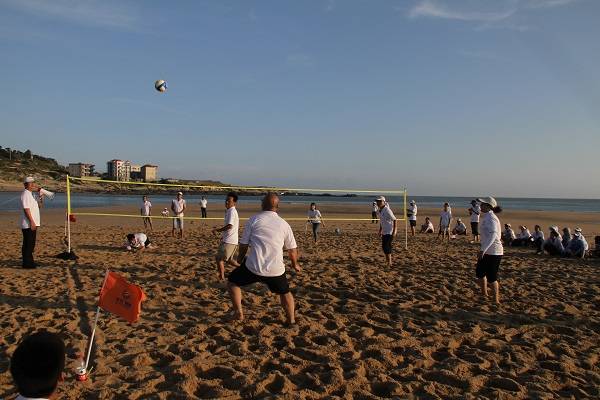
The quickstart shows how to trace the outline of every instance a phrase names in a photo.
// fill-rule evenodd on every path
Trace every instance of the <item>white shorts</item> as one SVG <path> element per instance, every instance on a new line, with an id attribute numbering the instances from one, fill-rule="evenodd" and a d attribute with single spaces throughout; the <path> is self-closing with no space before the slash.
<path id="1" fill-rule="evenodd" d="M 176 217 L 174 218 L 173 219 L 173 229 L 183 229 L 184 224 L 184 220 L 183 217 Z"/>

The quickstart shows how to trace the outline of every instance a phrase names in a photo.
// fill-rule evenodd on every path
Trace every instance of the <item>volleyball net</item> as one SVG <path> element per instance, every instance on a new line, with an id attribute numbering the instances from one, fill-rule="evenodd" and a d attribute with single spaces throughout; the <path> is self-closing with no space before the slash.
<path id="1" fill-rule="evenodd" d="M 222 221 L 224 216 L 212 217 L 203 217 L 186 210 L 184 217 L 160 214 L 147 216 L 139 212 L 141 201 L 133 204 L 132 199 L 146 195 L 152 198 L 162 198 L 164 203 L 170 205 L 170 200 L 166 200 L 167 196 L 174 198 L 177 192 L 182 192 L 189 203 L 191 198 L 198 200 L 200 196 L 208 196 L 212 203 L 215 197 L 223 198 L 230 191 L 247 200 L 256 202 L 267 193 L 276 192 L 281 198 L 281 205 L 285 208 L 285 203 L 304 204 L 317 203 L 321 206 L 325 205 L 325 210 L 330 205 L 356 207 L 362 207 L 361 216 L 352 215 L 358 213 L 346 213 L 328 212 L 322 217 L 325 222 L 339 222 L 372 223 L 374 217 L 368 217 L 366 207 L 370 206 L 377 196 L 385 196 L 398 221 L 404 221 L 405 250 L 408 246 L 407 189 L 360 189 L 314 188 L 267 187 L 259 186 L 235 186 L 204 184 L 194 184 L 178 182 L 170 183 L 106 180 L 84 177 L 66 176 L 66 231 L 68 251 L 71 252 L 71 223 L 78 217 L 148 218 L 170 220 L 177 219 L 207 221 Z M 107 211 L 105 206 L 98 207 L 79 201 L 86 199 L 77 197 L 77 193 L 93 194 L 105 196 L 114 195 L 115 200 Z M 307 216 L 281 215 L 287 221 L 307 221 Z M 113 213 L 114 205 L 118 205 L 118 211 Z M 246 220 L 247 216 L 239 219 Z M 128 211 L 119 212 L 124 209 Z"/>

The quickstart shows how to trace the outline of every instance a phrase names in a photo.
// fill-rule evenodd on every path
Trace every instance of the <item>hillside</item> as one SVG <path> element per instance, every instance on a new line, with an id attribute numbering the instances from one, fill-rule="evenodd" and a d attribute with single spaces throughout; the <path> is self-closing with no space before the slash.
<path id="1" fill-rule="evenodd" d="M 30 175 L 35 177 L 41 184 L 50 189 L 59 190 L 64 186 L 64 181 L 68 170 L 54 159 L 35 154 L 29 150 L 23 151 L 0 147 L 0 190 L 18 190 L 22 189 L 22 180 L 24 176 Z"/>

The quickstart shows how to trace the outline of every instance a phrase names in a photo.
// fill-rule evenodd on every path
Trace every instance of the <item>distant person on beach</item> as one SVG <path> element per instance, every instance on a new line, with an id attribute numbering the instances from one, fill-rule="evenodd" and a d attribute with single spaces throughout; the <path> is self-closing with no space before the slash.
<path id="1" fill-rule="evenodd" d="M 231 192 L 226 195 L 225 206 L 226 210 L 224 220 L 224 225 L 220 228 L 213 228 L 212 233 L 222 233 L 221 241 L 217 253 L 216 258 L 217 267 L 220 280 L 225 281 L 225 263 L 238 267 L 239 265 L 234 258 L 238 248 L 239 216 L 236 208 L 238 199 L 238 195 L 234 192 Z"/>
<path id="2" fill-rule="evenodd" d="M 412 236 L 415 236 L 415 231 L 417 223 L 417 218 L 418 208 L 416 202 L 412 199 L 409 204 L 410 204 L 408 208 L 407 213 L 409 221 L 411 233 Z"/>
<path id="3" fill-rule="evenodd" d="M 184 212 L 186 208 L 186 202 L 183 198 L 183 193 L 178 191 L 176 198 L 172 200 L 171 209 L 174 214 L 173 222 L 172 235 L 174 238 L 177 229 L 179 232 L 179 236 L 182 240 L 184 237 Z"/>
<path id="4" fill-rule="evenodd" d="M 543 252 L 543 245 L 545 241 L 545 237 L 540 225 L 535 225 L 533 234 L 532 235 L 532 243 L 535 248 L 537 253 L 540 254 Z"/>
<path id="5" fill-rule="evenodd" d="M 424 233 L 429 234 L 435 233 L 435 231 L 434 226 L 429 217 L 426 217 L 425 220 L 424 224 L 421 225 L 421 228 L 420 233 Z"/>
<path id="6" fill-rule="evenodd" d="M 562 237 L 562 244 L 565 249 L 566 249 L 572 237 L 570 228 L 566 227 L 561 231 L 563 232 Z"/>
<path id="7" fill-rule="evenodd" d="M 471 242 L 475 243 L 479 241 L 479 223 L 481 211 L 481 207 L 476 200 L 471 200 L 471 206 L 468 211 L 470 218 L 470 222 L 473 241 Z"/>
<path id="8" fill-rule="evenodd" d="M 376 199 L 376 203 L 379 210 L 378 215 L 380 221 L 379 232 L 382 242 L 382 247 L 385 257 L 387 265 L 391 267 L 392 265 L 392 258 L 393 240 L 397 232 L 397 223 L 396 218 L 386 201 L 385 196 L 380 196 Z"/>
<path id="9" fill-rule="evenodd" d="M 130 233 L 125 236 L 127 240 L 125 246 L 128 251 L 141 251 L 147 248 L 151 248 L 152 246 L 150 240 L 145 233 Z"/>
<path id="10" fill-rule="evenodd" d="M 298 259 L 297 245 L 290 225 L 277 214 L 279 202 L 279 196 L 275 193 L 269 193 L 262 199 L 262 211 L 249 219 L 244 228 L 240 242 L 238 258 L 240 265 L 228 275 L 228 287 L 235 314 L 235 319 L 243 321 L 242 298 L 241 287 L 258 282 L 266 284 L 271 292 L 279 295 L 282 306 L 286 313 L 287 324 L 295 324 L 294 298 L 289 288 L 283 256 L 283 251 L 286 250 L 292 266 L 297 272 L 302 271 Z"/>
<path id="11" fill-rule="evenodd" d="M 511 224 L 507 223 L 504 226 L 504 230 L 502 233 L 501 237 L 503 244 L 507 246 L 511 246 L 513 241 L 517 238 L 516 237 L 514 230 L 512 228 Z"/>
<path id="12" fill-rule="evenodd" d="M 14 352 L 10 360 L 10 372 L 19 394 L 15 400 L 41 400 L 54 398 L 59 384 L 64 378 L 63 373 L 65 365 L 66 352 L 64 342 L 57 334 L 44 331 L 39 331 L 24 338 Z"/>
<path id="13" fill-rule="evenodd" d="M 207 206 L 208 202 L 206 198 L 203 196 L 202 195 L 199 205 L 200 203 L 201 213 L 201 218 L 207 218 Z"/>
<path id="14" fill-rule="evenodd" d="M 376 202 L 373 202 L 372 204 L 371 219 L 372 217 L 371 223 L 376 223 L 378 222 L 377 217 L 378 219 L 378 213 L 379 209 Z"/>
<path id="15" fill-rule="evenodd" d="M 461 218 L 459 218 L 456 220 L 456 224 L 452 231 L 452 235 L 456 236 L 457 235 L 467 235 L 467 229 L 466 225 L 462 222 Z"/>
<path id="16" fill-rule="evenodd" d="M 481 247 L 478 256 L 476 271 L 476 275 L 481 291 L 482 296 L 487 297 L 488 293 L 487 287 L 491 284 L 494 294 L 494 300 L 496 304 L 500 304 L 499 287 L 497 277 L 503 254 L 503 248 L 501 240 L 501 227 L 500 222 L 497 216 L 502 210 L 492 196 L 486 198 L 478 199 L 481 205 L 481 210 L 482 216 L 480 225 Z"/>
<path id="17" fill-rule="evenodd" d="M 307 222 L 311 224 L 313 235 L 314 242 L 317 244 L 319 231 L 322 223 L 323 228 L 325 225 L 321 213 L 317 208 L 316 202 L 315 204 L 314 202 L 310 204 L 310 208 L 308 211 L 308 218 Z"/>
<path id="18" fill-rule="evenodd" d="M 513 240 L 512 245 L 516 247 L 529 245 L 528 244 L 532 242 L 532 236 L 527 226 L 523 225 L 519 227 L 520 231 L 515 240 Z"/>
<path id="19" fill-rule="evenodd" d="M 169 212 L 167 208 L 166 207 L 162 210 L 161 214 L 163 217 L 167 217 L 169 216 Z"/>
<path id="20" fill-rule="evenodd" d="M 40 225 L 40 213 L 38 200 L 34 197 L 33 192 L 38 192 L 42 189 L 37 186 L 33 177 L 29 176 L 24 179 L 24 189 L 20 197 L 22 211 L 20 222 L 23 237 L 22 246 L 22 267 L 26 269 L 33 269 L 38 266 L 34 260 L 34 252 L 36 243 L 37 229 Z"/>
<path id="21" fill-rule="evenodd" d="M 442 212 L 440 214 L 438 237 L 441 236 L 442 242 L 446 237 L 449 241 L 450 237 L 450 226 L 452 219 L 452 212 L 449 203 L 444 203 Z"/>
<path id="22" fill-rule="evenodd" d="M 150 218 L 151 213 L 152 205 L 147 196 L 143 196 L 143 201 L 141 209 L 141 214 L 143 217 L 143 221 L 145 230 L 147 230 L 149 225 L 151 231 L 153 230 L 152 221 L 151 216 Z"/>
<path id="23" fill-rule="evenodd" d="M 589 246 L 584 236 L 583 236 L 581 228 L 576 228 L 573 233 L 573 237 L 572 238 L 565 249 L 565 255 L 569 257 L 580 258 L 584 258 L 589 248 Z"/>
<path id="24" fill-rule="evenodd" d="M 559 228 L 556 226 L 552 226 L 550 229 L 550 235 L 548 239 L 544 242 L 543 246 L 543 250 L 547 252 L 549 255 L 562 256 L 564 255 L 564 248 L 562 244 L 562 238 L 559 232 Z"/>

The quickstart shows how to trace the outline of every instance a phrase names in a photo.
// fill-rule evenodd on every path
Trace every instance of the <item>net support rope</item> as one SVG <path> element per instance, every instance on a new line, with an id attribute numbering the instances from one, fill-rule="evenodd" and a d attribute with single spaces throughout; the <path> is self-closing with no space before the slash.
<path id="1" fill-rule="evenodd" d="M 103 180 L 81 177 L 72 177 L 67 174 L 66 181 L 66 194 L 67 200 L 66 221 L 66 225 L 68 252 L 71 252 L 71 216 L 78 216 L 120 217 L 133 218 L 173 219 L 194 220 L 223 220 L 219 217 L 212 217 L 208 218 L 196 217 L 159 216 L 147 216 L 131 214 L 107 213 L 85 212 L 73 212 L 71 204 L 71 181 L 112 184 L 125 184 L 147 186 L 174 187 L 175 188 L 212 190 L 227 191 L 225 190 L 272 192 L 305 192 L 328 193 L 354 193 L 385 194 L 402 195 L 403 199 L 403 217 L 396 220 L 404 221 L 405 229 L 405 250 L 408 249 L 407 192 L 406 188 L 399 190 L 374 190 L 352 189 L 326 189 L 304 188 L 260 187 L 230 186 L 203 185 L 173 184 L 127 181 Z M 326 221 L 372 221 L 372 218 L 327 218 Z M 306 221 L 307 217 L 290 217 L 284 219 L 287 221 Z M 239 220 L 246 220 L 249 218 L 244 217 Z"/>

